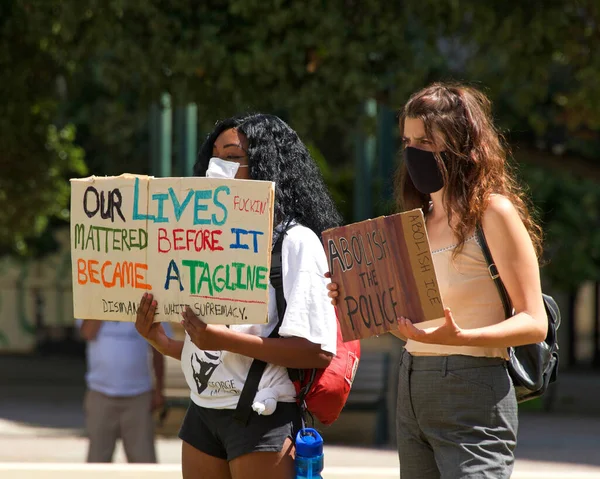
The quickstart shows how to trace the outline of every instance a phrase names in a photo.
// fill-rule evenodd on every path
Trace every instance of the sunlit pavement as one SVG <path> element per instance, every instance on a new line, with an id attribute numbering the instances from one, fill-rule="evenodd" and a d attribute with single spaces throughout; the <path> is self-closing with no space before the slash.
<path id="1" fill-rule="evenodd" d="M 82 383 L 84 368 L 81 362 L 50 360 L 46 358 L 17 361 L 4 358 L 0 363 L 0 479 L 141 478 L 159 479 L 180 478 L 181 441 L 174 436 L 185 411 L 169 414 L 170 432 L 165 429 L 157 441 L 158 465 L 128 465 L 120 444 L 115 455 L 115 465 L 84 465 L 88 441 L 83 435 L 83 419 L 82 402 L 84 390 Z M 600 377 L 581 376 L 579 383 L 571 377 L 562 375 L 562 398 L 573 400 L 572 415 L 552 413 L 521 413 L 515 470 L 512 477 L 516 479 L 577 479 L 600 478 L 600 408 L 597 401 L 600 396 Z M 373 443 L 374 417 L 372 413 L 344 412 L 342 417 L 325 431 L 325 479 L 345 478 L 350 479 L 388 478 L 399 477 L 398 457 L 394 448 L 380 449 L 368 446 Z"/>
<path id="2" fill-rule="evenodd" d="M 180 440 L 173 438 L 161 438 L 156 442 L 160 464 L 152 465 L 141 465 L 127 464 L 121 445 L 117 448 L 114 464 L 84 464 L 83 460 L 87 446 L 87 441 L 84 437 L 62 436 L 44 436 L 42 431 L 29 430 L 18 434 L 16 427 L 11 434 L 0 435 L 0 462 L 0 479 L 71 479 L 83 477 L 93 479 L 128 478 L 168 479 L 181 477 L 180 466 Z M 326 446 L 325 451 L 326 468 L 323 475 L 324 479 L 346 478 L 351 479 L 390 478 L 399 477 L 398 461 L 396 451 L 356 447 Z M 540 461 L 528 459 L 518 459 L 513 475 L 513 479 L 583 479 L 600 478 L 600 466 L 563 462 Z M 551 445 L 547 453 L 552 454 Z M 8 432 L 6 423 L 3 431 Z M 30 435 L 33 431 L 38 434 Z M 593 443 L 590 448 L 596 447 Z"/>

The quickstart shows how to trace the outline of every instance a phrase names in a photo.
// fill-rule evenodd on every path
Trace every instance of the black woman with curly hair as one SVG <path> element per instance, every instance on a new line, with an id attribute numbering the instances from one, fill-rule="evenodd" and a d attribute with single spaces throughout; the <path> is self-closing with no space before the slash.
<path id="1" fill-rule="evenodd" d="M 277 116 L 254 114 L 220 121 L 202 145 L 194 170 L 195 176 L 206 176 L 213 162 L 235 166 L 237 179 L 267 180 L 275 182 L 274 239 L 284 233 L 281 253 L 283 288 L 287 306 L 278 337 L 269 337 L 278 322 L 274 287 L 269 287 L 269 322 L 265 325 L 233 325 L 229 327 L 205 324 L 188 308 L 184 314 L 185 341 L 175 341 L 166 336 L 160 323 L 153 323 L 156 302 L 150 293 L 142 299 L 136 322 L 137 330 L 160 352 L 180 360 L 191 392 L 191 401 L 180 431 L 182 446 L 182 470 L 184 478 L 247 479 L 259 478 L 290 479 L 294 477 L 294 438 L 301 424 L 301 413 L 295 401 L 295 390 L 286 368 L 322 368 L 327 366 L 335 354 L 337 329 L 335 312 L 327 296 L 325 273 L 327 269 L 326 257 L 320 241 L 321 231 L 341 224 L 341 218 L 328 192 L 315 162 L 295 132 Z M 266 390 L 276 392 L 275 404 L 252 413 L 246 424 L 236 421 L 236 409 L 253 359 L 267 362 L 257 395 Z"/>

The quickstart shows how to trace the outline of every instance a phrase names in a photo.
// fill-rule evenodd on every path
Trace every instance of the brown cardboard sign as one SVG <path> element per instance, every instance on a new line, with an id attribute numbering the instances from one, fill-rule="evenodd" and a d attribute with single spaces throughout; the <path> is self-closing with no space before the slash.
<path id="1" fill-rule="evenodd" d="M 397 328 L 397 317 L 405 316 L 415 323 L 444 317 L 443 304 L 434 267 L 422 210 L 416 209 L 407 212 L 368 220 L 332 229 L 323 232 L 323 241 L 333 282 L 337 283 L 339 288 L 338 307 L 340 325 L 344 341 L 354 340 L 384 333 Z"/>
<path id="2" fill-rule="evenodd" d="M 222 324 L 264 324 L 268 322 L 269 278 L 273 222 L 274 182 L 200 177 L 162 178 L 125 174 L 115 177 L 94 177 L 71 179 L 71 246 L 74 312 L 76 318 L 134 322 L 139 302 L 144 292 L 151 292 L 157 301 L 156 321 L 180 322 L 183 309 L 188 306 L 207 323 Z"/>

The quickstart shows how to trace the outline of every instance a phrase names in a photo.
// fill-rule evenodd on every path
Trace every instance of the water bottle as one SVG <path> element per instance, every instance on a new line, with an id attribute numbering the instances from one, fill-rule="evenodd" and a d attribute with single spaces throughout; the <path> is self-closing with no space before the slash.
<path id="1" fill-rule="evenodd" d="M 298 433 L 296 437 L 296 456 L 295 461 L 296 479 L 322 479 L 321 473 L 323 469 L 324 462 L 323 447 L 323 440 L 319 433 L 314 428 L 303 428 Z"/>

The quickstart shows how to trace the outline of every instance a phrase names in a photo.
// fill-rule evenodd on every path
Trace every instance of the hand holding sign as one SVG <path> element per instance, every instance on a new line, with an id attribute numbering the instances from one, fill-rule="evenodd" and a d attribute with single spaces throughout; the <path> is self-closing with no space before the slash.
<path id="1" fill-rule="evenodd" d="M 444 309 L 445 322 L 441 326 L 422 329 L 416 328 L 410 319 L 403 317 L 399 317 L 398 326 L 399 332 L 406 338 L 424 343 L 463 346 L 465 340 L 460 338 L 461 330 L 456 323 L 449 307 Z"/>
<path id="2" fill-rule="evenodd" d="M 442 317 L 444 313 L 421 209 L 409 212 L 370 220 L 325 231 L 322 237 L 328 257 L 330 276 L 333 282 L 328 286 L 329 296 L 338 308 L 342 333 L 345 341 L 368 337 L 398 328 L 398 318 L 405 316 L 416 322 Z"/>
<path id="3" fill-rule="evenodd" d="M 331 298 L 331 303 L 334 307 L 338 305 L 339 288 L 338 284 L 334 282 L 331 282 L 327 284 L 328 293 L 328 297 Z M 333 278 L 332 277 L 330 272 L 326 272 L 324 276 L 329 279 Z"/>
<path id="4" fill-rule="evenodd" d="M 157 303 L 151 293 L 144 293 L 140 302 L 136 315 L 135 326 L 139 334 L 143 337 L 159 351 L 163 352 L 167 350 L 169 340 L 161 324 L 154 321 L 156 312 Z"/>
<path id="5" fill-rule="evenodd" d="M 200 349 L 209 351 L 222 349 L 220 345 L 217 342 L 217 338 L 214 333 L 217 326 L 212 325 L 208 325 L 204 322 L 193 312 L 189 306 L 187 306 L 182 314 L 183 320 L 181 323 L 188 334 L 193 344 Z"/>

